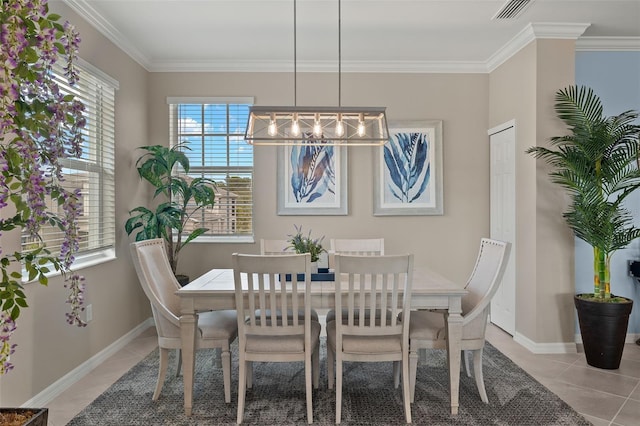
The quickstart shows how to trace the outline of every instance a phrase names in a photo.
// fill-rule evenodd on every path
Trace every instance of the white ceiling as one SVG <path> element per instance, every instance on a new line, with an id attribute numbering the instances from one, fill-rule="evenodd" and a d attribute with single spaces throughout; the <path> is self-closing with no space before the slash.
<path id="1" fill-rule="evenodd" d="M 507 1 L 473 0 L 341 0 L 341 55 L 342 71 L 423 72 L 488 72 L 534 38 L 578 38 L 578 49 L 640 50 L 640 0 L 532 0 L 519 16 L 511 19 L 491 19 Z M 293 0 L 52 0 L 66 3 L 149 71 L 292 71 L 294 59 L 294 23 Z M 296 61 L 299 71 L 315 70 L 335 72 L 338 68 L 338 0 L 298 0 L 296 18 Z"/>

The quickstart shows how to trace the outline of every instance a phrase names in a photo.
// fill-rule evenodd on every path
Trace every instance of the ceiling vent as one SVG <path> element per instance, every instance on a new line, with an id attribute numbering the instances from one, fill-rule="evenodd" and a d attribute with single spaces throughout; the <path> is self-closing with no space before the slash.
<path id="1" fill-rule="evenodd" d="M 526 9 L 533 0 L 507 0 L 504 4 L 492 18 L 493 19 L 514 19 Z"/>

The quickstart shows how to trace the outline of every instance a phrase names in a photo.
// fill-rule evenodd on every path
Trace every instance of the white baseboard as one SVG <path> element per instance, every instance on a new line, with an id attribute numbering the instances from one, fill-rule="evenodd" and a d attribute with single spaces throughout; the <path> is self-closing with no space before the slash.
<path id="1" fill-rule="evenodd" d="M 582 339 L 580 333 L 575 334 L 575 342 L 543 343 L 537 343 L 525 336 L 516 332 L 513 338 L 515 342 L 516 342 L 523 346 L 531 352 L 537 354 L 548 354 L 571 353 L 579 353 L 578 346 L 582 347 Z M 631 333 L 626 335 L 625 343 L 635 343 L 638 338 L 640 338 L 640 334 L 635 333 Z"/>
<path id="2" fill-rule="evenodd" d="M 33 397 L 22 405 L 22 407 L 43 407 L 48 405 L 51 401 L 110 357 L 122 349 L 148 328 L 154 325 L 153 318 L 149 318 L 129 332 L 95 355 Z"/>
<path id="3" fill-rule="evenodd" d="M 537 354 L 549 354 L 572 353 L 577 353 L 576 343 L 563 342 L 553 343 L 537 343 L 525 336 L 516 332 L 513 338 L 516 342 L 528 349 L 531 352 Z"/>

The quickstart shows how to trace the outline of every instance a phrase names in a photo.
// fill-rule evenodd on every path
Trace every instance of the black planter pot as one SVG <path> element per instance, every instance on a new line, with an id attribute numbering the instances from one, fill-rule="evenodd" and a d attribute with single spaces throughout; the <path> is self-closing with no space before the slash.
<path id="1" fill-rule="evenodd" d="M 189 284 L 190 280 L 190 277 L 187 275 L 177 274 L 179 275 L 175 275 L 176 278 L 179 284 L 183 287 L 188 284 Z"/>
<path id="2" fill-rule="evenodd" d="M 582 298 L 576 295 L 574 301 L 577 310 L 581 334 L 587 363 L 594 367 L 605 369 L 618 369 L 621 361 L 627 330 L 629 316 L 632 310 L 633 301 L 627 298 L 627 302 L 615 303 L 597 302 Z"/>

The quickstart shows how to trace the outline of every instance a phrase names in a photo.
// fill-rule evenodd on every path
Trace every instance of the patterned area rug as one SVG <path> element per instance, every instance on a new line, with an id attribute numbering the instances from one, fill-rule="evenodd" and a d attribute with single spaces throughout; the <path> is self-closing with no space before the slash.
<path id="1" fill-rule="evenodd" d="M 473 379 L 461 373 L 459 415 L 450 415 L 445 351 L 428 351 L 427 363 L 418 367 L 415 402 L 412 406 L 413 424 L 447 425 L 591 425 L 584 418 L 488 343 L 485 348 L 483 366 L 489 405 L 481 402 Z M 132 426 L 137 425 L 234 425 L 236 421 L 237 383 L 237 354 L 234 346 L 232 386 L 232 403 L 224 404 L 222 370 L 213 367 L 213 350 L 202 350 L 197 353 L 192 417 L 185 416 L 183 409 L 183 380 L 174 374 L 175 363 L 172 359 L 162 393 L 158 401 L 151 401 L 158 370 L 158 349 L 153 351 L 67 424 L 71 426 L 94 425 Z M 254 387 L 247 392 L 244 424 L 257 425 L 306 425 L 303 363 L 254 363 Z M 393 388 L 392 363 L 347 363 L 344 370 L 343 389 L 342 425 L 404 425 L 401 390 Z M 314 425 L 335 425 L 335 391 L 327 389 L 326 362 L 326 347 L 323 339 L 321 350 L 321 387 L 313 392 Z"/>

